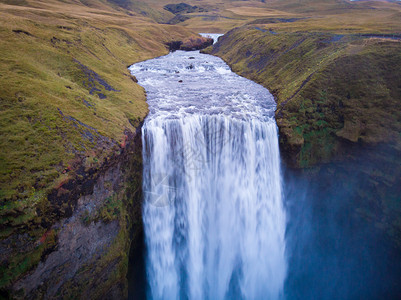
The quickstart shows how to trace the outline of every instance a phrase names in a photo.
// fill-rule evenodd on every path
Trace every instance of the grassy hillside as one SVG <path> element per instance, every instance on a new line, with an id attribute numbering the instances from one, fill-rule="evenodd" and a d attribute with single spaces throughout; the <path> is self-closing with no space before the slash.
<path id="1" fill-rule="evenodd" d="M 328 161 L 339 152 L 342 141 L 376 144 L 389 142 L 397 151 L 401 150 L 399 105 L 400 93 L 400 70 L 396 66 L 400 65 L 401 35 L 401 6 L 395 3 L 366 1 L 356 3 L 344 1 L 301 1 L 296 3 L 289 1 L 267 2 L 263 7 L 242 6 L 228 9 L 245 17 L 259 16 L 243 26 L 229 32 L 210 52 L 223 58 L 232 66 L 233 70 L 262 84 L 275 94 L 279 106 L 276 115 L 280 130 L 282 147 L 292 165 L 305 167 L 321 162 Z"/>
<path id="2" fill-rule="evenodd" d="M 231 30 L 213 47 L 204 51 L 221 57 L 239 74 L 249 78 L 267 87 L 274 95 L 277 102 L 276 120 L 279 128 L 281 153 L 289 166 L 302 169 L 308 180 L 325 183 L 320 178 L 330 178 L 343 184 L 343 191 L 352 196 L 353 205 L 359 207 L 354 211 L 382 230 L 396 245 L 401 246 L 401 225 L 400 216 L 401 208 L 399 179 L 401 175 L 401 166 L 399 158 L 401 154 L 401 68 L 401 21 L 399 4 L 383 2 L 363 2 L 359 3 L 337 2 L 315 2 L 311 4 L 286 2 L 269 6 L 287 13 L 277 13 L 251 21 L 247 25 Z"/>
<path id="3" fill-rule="evenodd" d="M 399 108 L 401 96 L 400 84 L 401 72 L 397 66 L 401 64 L 401 44 L 399 40 L 367 37 L 353 34 L 316 33 L 294 32 L 273 34 L 267 30 L 263 32 L 251 25 L 229 33 L 212 51 L 229 62 L 233 70 L 262 84 L 275 94 L 278 105 L 276 117 L 280 130 L 280 142 L 292 165 L 305 167 L 318 163 L 328 161 L 338 154 L 343 140 L 370 144 L 391 143 L 396 150 L 401 150 L 401 142 L 399 134 L 401 128 Z"/>
<path id="4" fill-rule="evenodd" d="M 2 39 L 0 46 L 1 126 L 1 172 L 0 177 L 2 196 L 5 200 L 14 200 L 34 194 L 36 190 L 42 189 L 52 184 L 60 177 L 66 177 L 75 156 L 88 156 L 88 164 L 98 163 L 118 147 L 124 140 L 124 130 L 133 130 L 147 113 L 144 91 L 134 82 L 127 69 L 128 64 L 166 53 L 165 42 L 190 36 L 189 32 L 181 28 L 166 28 L 143 19 L 131 17 L 117 12 L 112 13 L 94 9 L 83 11 L 81 6 L 60 6 L 58 12 L 55 5 L 42 8 L 30 8 L 0 4 L 0 32 Z"/>
<path id="5" fill-rule="evenodd" d="M 10 238 L 15 237 L 19 240 L 28 233 L 29 241 L 39 240 L 55 221 L 71 213 L 68 203 L 61 204 L 49 203 L 48 193 L 77 180 L 83 180 L 83 174 L 94 174 L 108 161 L 119 155 L 124 148 L 130 135 L 134 132 L 147 113 L 144 91 L 129 73 L 126 67 L 132 63 L 168 53 L 165 42 L 193 37 L 195 34 L 182 27 L 157 24 L 152 18 L 106 1 L 27 1 L 0 1 L 0 149 L 0 223 L 1 249 L 5 251 L 1 259 L 1 269 L 0 288 L 7 286 L 38 263 L 44 253 L 53 247 L 57 239 L 53 237 L 49 243 L 23 251 L 15 245 L 9 246 Z"/>
<path id="6" fill-rule="evenodd" d="M 188 4 L 202 8 L 203 12 L 184 12 L 179 14 L 185 17 L 179 24 L 198 32 L 215 32 L 224 33 L 236 27 L 252 22 L 260 24 L 269 24 L 268 27 L 285 29 L 286 31 L 315 30 L 321 31 L 342 29 L 347 32 L 385 32 L 395 32 L 400 30 L 400 4 L 384 1 L 358 1 L 354 2 L 343 0 L 271 0 L 263 2 L 259 0 L 235 1 L 224 0 L 220 1 L 206 0 L 199 1 L 195 0 L 184 1 L 176 0 L 140 0 L 150 6 L 160 11 L 167 4 L 184 2 Z"/>

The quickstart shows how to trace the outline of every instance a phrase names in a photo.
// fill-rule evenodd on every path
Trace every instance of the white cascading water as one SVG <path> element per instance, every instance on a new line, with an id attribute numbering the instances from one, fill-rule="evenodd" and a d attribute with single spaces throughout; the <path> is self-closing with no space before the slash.
<path id="1" fill-rule="evenodd" d="M 218 58 L 196 52 L 177 51 L 166 56 L 133 65 L 129 68 L 146 90 L 150 112 L 142 128 L 144 170 L 143 189 L 145 194 L 143 216 L 147 250 L 147 276 L 150 289 L 148 299 L 277 299 L 281 298 L 287 268 L 285 256 L 285 213 L 282 201 L 279 152 L 277 130 L 274 118 L 275 101 L 266 89 L 255 83 L 232 73 L 226 64 Z"/>

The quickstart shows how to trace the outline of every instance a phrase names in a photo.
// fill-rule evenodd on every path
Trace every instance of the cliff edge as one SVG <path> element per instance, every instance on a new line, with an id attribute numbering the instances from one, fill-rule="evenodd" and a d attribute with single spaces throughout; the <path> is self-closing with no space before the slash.
<path id="1" fill-rule="evenodd" d="M 401 37 L 396 34 L 342 34 L 326 32 L 276 32 L 251 25 L 247 25 L 232 30 L 219 39 L 218 43 L 204 51 L 223 58 L 236 73 L 262 84 L 272 92 L 277 102 L 276 119 L 279 130 L 279 138 L 281 153 L 287 168 L 300 171 L 309 181 L 328 187 L 334 184 L 350 197 L 355 211 L 384 232 L 397 246 L 401 247 L 401 224 L 399 216 L 401 209 L 400 194 L 401 163 L 399 159 L 401 152 L 401 68 Z"/>

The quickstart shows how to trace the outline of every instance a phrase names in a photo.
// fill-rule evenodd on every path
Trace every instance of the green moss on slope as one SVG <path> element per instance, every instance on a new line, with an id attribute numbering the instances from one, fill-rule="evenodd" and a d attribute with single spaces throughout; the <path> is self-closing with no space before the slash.
<path id="1" fill-rule="evenodd" d="M 366 37 L 358 35 L 341 35 L 326 33 L 277 33 L 263 32 L 252 27 L 246 27 L 232 30 L 211 50 L 212 54 L 219 55 L 228 62 L 234 71 L 264 85 L 275 95 L 278 105 L 276 113 L 277 122 L 280 129 L 280 142 L 289 163 L 294 166 L 305 167 L 318 163 L 330 161 L 342 151 L 341 145 L 345 141 L 356 143 L 367 143 L 373 145 L 380 143 L 390 143 L 396 149 L 401 150 L 401 141 L 399 135 L 401 128 L 399 105 L 401 94 L 400 86 L 401 70 L 395 66 L 401 65 L 401 44 L 399 40 Z"/>
<path id="2" fill-rule="evenodd" d="M 87 6 L 71 1 L 40 1 L 30 0 L 28 4 L 15 5 L 0 3 L 0 230 L 1 264 L 0 289 L 7 289 L 14 282 L 36 266 L 53 247 L 54 243 L 35 245 L 55 222 L 71 215 L 80 194 L 89 194 L 98 174 L 123 152 L 128 141 L 148 112 L 144 90 L 136 84 L 126 68 L 132 63 L 168 53 L 165 42 L 198 36 L 182 27 L 159 25 L 141 15 L 130 15 L 122 9 L 114 10 L 100 1 L 89 1 Z M 120 205 L 112 201 L 105 204 L 97 219 L 107 221 L 126 216 Z M 128 230 L 132 227 L 121 224 L 124 237 L 129 237 Z M 128 251 L 128 245 L 119 243 L 120 251 Z"/>

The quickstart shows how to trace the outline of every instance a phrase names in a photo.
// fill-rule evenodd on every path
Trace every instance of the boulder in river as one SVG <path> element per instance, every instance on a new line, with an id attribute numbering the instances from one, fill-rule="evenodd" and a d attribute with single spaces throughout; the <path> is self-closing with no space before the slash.
<path id="1" fill-rule="evenodd" d="M 199 37 L 193 38 L 194 37 L 181 41 L 171 41 L 166 43 L 167 47 L 168 46 L 170 51 L 182 50 L 187 51 L 201 50 L 213 44 L 213 39 L 211 38 Z"/>

